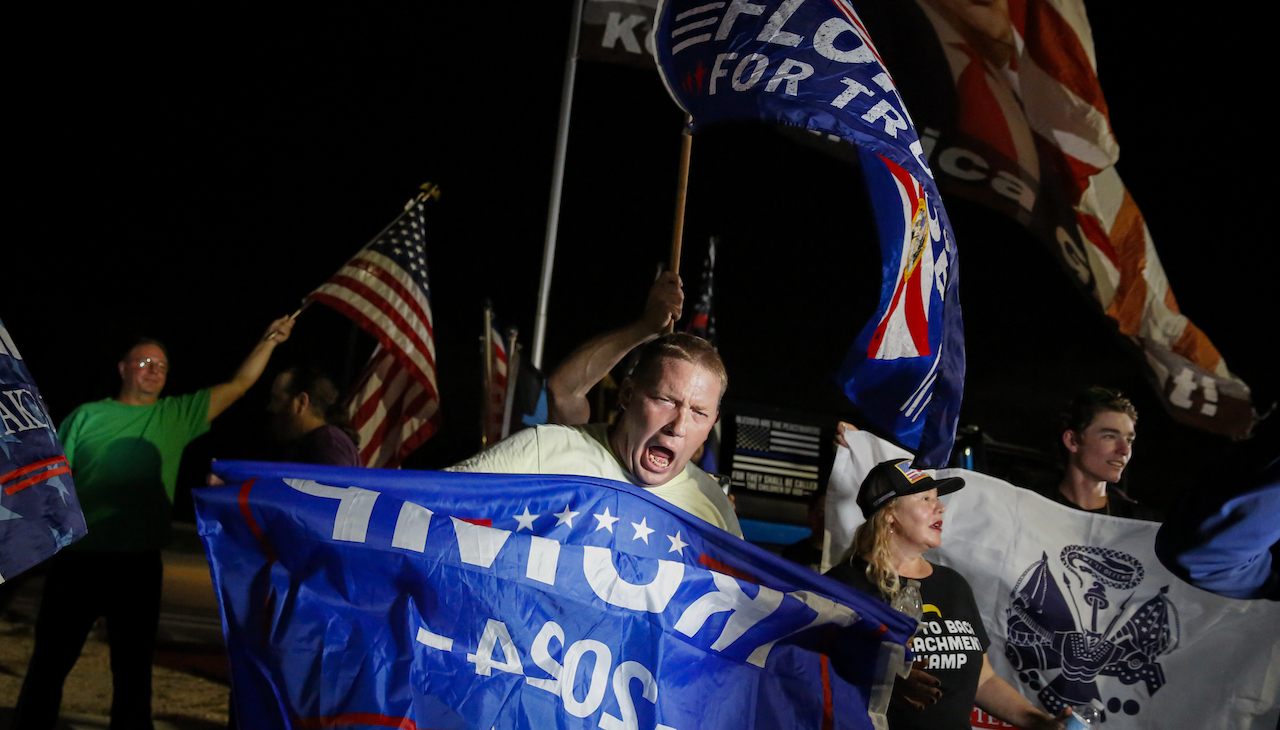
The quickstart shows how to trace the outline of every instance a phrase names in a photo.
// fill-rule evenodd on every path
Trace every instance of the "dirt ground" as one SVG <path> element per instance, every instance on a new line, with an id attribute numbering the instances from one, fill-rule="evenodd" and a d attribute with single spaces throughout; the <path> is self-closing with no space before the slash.
<path id="1" fill-rule="evenodd" d="M 158 648 L 153 675 L 153 715 L 181 728 L 195 730 L 209 730 L 226 726 L 229 690 L 226 681 L 226 662 L 220 649 L 196 646 L 169 645 Z M 109 716 L 111 701 L 111 679 L 108 648 L 103 631 L 95 631 L 90 637 L 64 688 L 62 714 Z M 11 708 L 15 705 L 32 651 L 34 627 L 29 623 L 16 623 L 0 618 L 0 707 Z"/>

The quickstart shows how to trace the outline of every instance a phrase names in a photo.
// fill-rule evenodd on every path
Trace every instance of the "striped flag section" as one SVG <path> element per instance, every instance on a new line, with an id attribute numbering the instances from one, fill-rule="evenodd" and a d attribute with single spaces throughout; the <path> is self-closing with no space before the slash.
<path id="1" fill-rule="evenodd" d="M 732 456 L 732 481 L 734 486 L 762 492 L 803 495 L 816 489 L 820 478 L 820 428 L 742 415 L 736 415 L 735 420 L 734 452 Z"/>
<path id="2" fill-rule="evenodd" d="M 1250 388 L 1231 372 L 1209 337 L 1180 311 L 1142 212 L 1115 168 L 1120 152 L 1098 76 L 1093 36 L 1083 0 L 1009 0 L 1002 13 L 994 9 L 980 32 L 966 16 L 932 0 L 916 0 L 936 33 L 950 67 L 959 100 L 952 147 L 937 154 L 940 182 L 950 192 L 1008 211 L 1010 201 L 1020 201 L 1018 220 L 1038 231 L 1100 308 L 1117 326 L 1119 333 L 1140 346 L 1146 364 L 1170 413 L 1184 423 L 1237 438 L 1247 435 L 1255 420 Z M 1008 188 L 998 195 L 990 191 L 978 195 L 970 174 L 947 162 L 948 155 L 990 172 L 993 192 L 1001 178 Z M 983 44 L 973 39 L 990 36 Z"/>
<path id="3" fill-rule="evenodd" d="M 353 427 L 358 431 L 361 456 L 364 466 L 393 468 L 434 433 L 438 426 L 439 406 L 432 319 L 424 242 L 424 201 L 420 195 L 383 232 L 345 264 L 330 280 L 316 289 L 307 299 L 335 308 L 376 338 L 379 344 L 346 400 Z"/>
<path id="4" fill-rule="evenodd" d="M 32 485 L 61 474 L 71 474 L 66 457 L 57 456 L 32 463 L 18 469 L 11 471 L 0 476 L 0 482 L 3 486 L 4 495 L 12 495 Z"/>
<path id="5" fill-rule="evenodd" d="M 1037 102 L 1024 104 L 1029 125 L 1048 143 L 1042 147 L 1062 157 L 1052 168 L 1072 175 L 1070 187 L 1080 237 L 1087 247 L 1087 262 L 1077 262 L 1077 267 L 1088 265 L 1095 285 L 1094 296 L 1109 317 L 1117 321 L 1121 333 L 1139 340 L 1152 361 L 1171 361 L 1164 368 L 1165 394 L 1181 418 L 1198 426 L 1239 435 L 1252 424 L 1248 388 L 1228 370 L 1223 359 L 1206 335 L 1180 312 L 1141 211 L 1114 168 L 1120 150 L 1112 132 L 1107 106 L 1096 74 L 1091 30 L 1081 0 L 1026 0 L 1010 4 L 1012 26 L 1025 50 L 1018 76 L 1033 87 L 1025 93 Z M 1168 382 L 1181 372 L 1181 365 L 1195 370 L 1197 382 L 1182 394 Z M 1232 414 L 1219 414 L 1218 391 L 1230 391 Z"/>
<path id="6" fill-rule="evenodd" d="M 506 342 L 497 329 L 490 327 L 489 365 L 486 370 L 489 381 L 486 385 L 485 392 L 486 403 L 485 412 L 485 447 L 491 446 L 503 438 L 503 426 L 507 396 L 508 374 L 508 358 Z"/>

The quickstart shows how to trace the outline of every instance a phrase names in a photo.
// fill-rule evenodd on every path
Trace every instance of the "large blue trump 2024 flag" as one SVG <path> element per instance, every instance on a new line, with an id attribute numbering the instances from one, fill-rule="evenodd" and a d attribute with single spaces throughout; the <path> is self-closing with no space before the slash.
<path id="1" fill-rule="evenodd" d="M 914 622 L 876 600 L 769 554 L 630 485 L 590 478 L 409 472 L 217 461 L 217 472 L 233 486 L 196 490 L 197 512 L 222 610 L 238 714 L 242 727 L 283 728 L 358 727 L 694 730 L 720 728 L 872 728 L 868 707 L 882 709 Z"/>
<path id="2" fill-rule="evenodd" d="M 772 0 L 765 2 L 686 0 L 661 0 L 657 12 L 655 39 L 659 71 L 672 97 L 692 118 L 695 129 L 722 120 L 756 119 L 804 129 L 856 145 L 873 202 L 882 253 L 883 283 L 879 308 L 854 343 L 839 376 L 848 395 L 870 419 L 917 455 L 917 467 L 945 466 L 954 440 L 964 379 L 964 347 L 958 291 L 958 261 L 954 237 L 914 125 L 890 75 L 853 7 L 844 0 Z"/>
<path id="3" fill-rule="evenodd" d="M 52 419 L 19 350 L 0 321 L 0 584 L 48 558 L 62 548 L 86 535 L 86 525 L 75 491 L 70 469 Z"/>

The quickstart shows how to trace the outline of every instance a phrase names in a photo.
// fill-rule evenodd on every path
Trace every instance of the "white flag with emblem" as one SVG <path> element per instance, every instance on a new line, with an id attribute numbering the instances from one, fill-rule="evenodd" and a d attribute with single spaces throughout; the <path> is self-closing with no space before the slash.
<path id="1" fill-rule="evenodd" d="M 1280 718 L 1280 605 L 1269 601 L 1227 599 L 1189 586 L 1168 572 L 1157 560 L 1153 546 L 1159 523 L 1091 514 L 1060 505 L 1033 492 L 980 473 L 958 469 L 940 469 L 937 475 L 964 477 L 966 487 L 946 497 L 942 547 L 925 554 L 927 560 L 956 569 L 971 585 L 991 644 L 987 654 L 995 671 L 1033 703 L 1053 712 L 1065 704 L 1078 705 L 1101 700 L 1107 729 L 1271 730 Z M 826 567 L 844 554 L 862 517 L 854 501 L 861 481 L 875 463 L 912 454 L 866 432 L 845 434 L 851 449 L 839 448 L 828 491 Z M 974 727 L 1002 727 L 984 723 Z"/>

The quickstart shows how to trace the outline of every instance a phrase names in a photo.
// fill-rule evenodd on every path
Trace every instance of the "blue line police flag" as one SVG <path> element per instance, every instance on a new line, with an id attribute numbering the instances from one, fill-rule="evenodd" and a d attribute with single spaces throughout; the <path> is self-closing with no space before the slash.
<path id="1" fill-rule="evenodd" d="M 461 474 L 218 461 L 215 471 L 232 486 L 196 490 L 196 511 L 220 603 L 241 727 L 283 728 L 360 727 L 692 730 L 722 728 L 873 728 L 868 708 L 881 713 L 915 622 L 866 595 L 765 552 L 628 484 L 583 477 Z"/>
<path id="2" fill-rule="evenodd" d="M 87 528 L 75 491 L 70 469 L 52 419 L 21 355 L 4 325 L 0 321 L 0 584 L 54 555 L 58 551 L 86 534 Z"/>
<path id="3" fill-rule="evenodd" d="M 872 421 L 918 455 L 918 467 L 944 466 L 952 448 L 963 388 L 964 348 L 958 290 L 958 261 L 954 237 L 915 128 L 892 79 L 855 11 L 845 0 L 772 0 L 765 2 L 686 0 L 662 0 L 657 10 L 655 37 L 660 75 L 673 98 L 692 117 L 694 131 L 716 121 L 756 119 L 803 129 L 855 144 L 873 202 L 881 246 L 883 282 L 878 311 L 856 339 L 839 375 L 847 394 Z"/>

